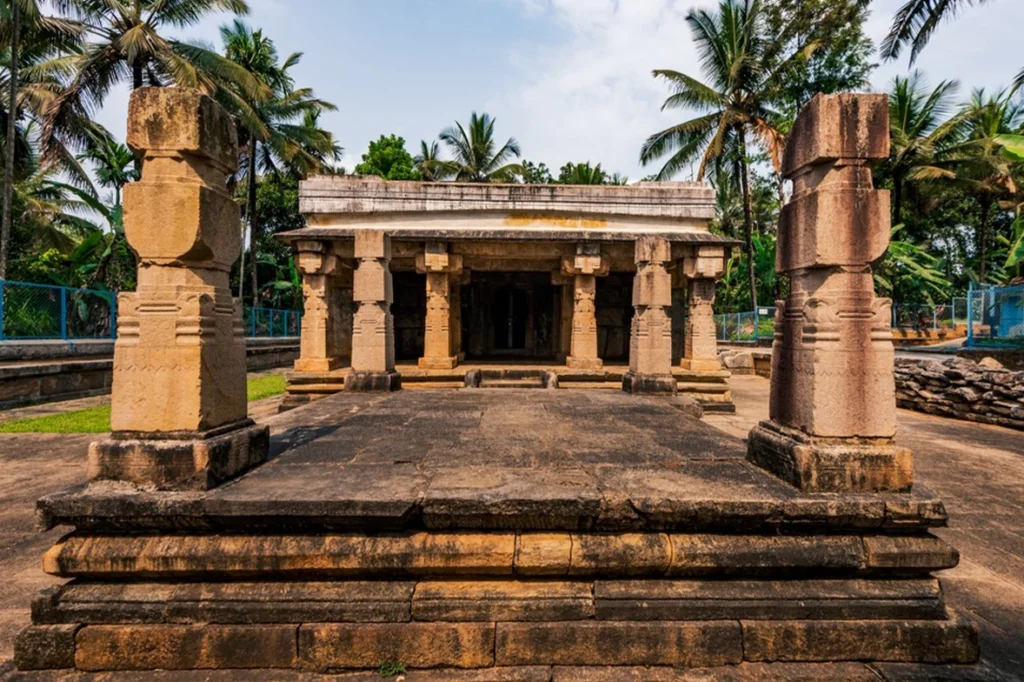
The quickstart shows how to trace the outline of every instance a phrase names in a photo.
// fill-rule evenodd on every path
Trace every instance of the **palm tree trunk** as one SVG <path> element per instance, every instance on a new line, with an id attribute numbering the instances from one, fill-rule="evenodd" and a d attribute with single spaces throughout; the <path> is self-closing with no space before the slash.
<path id="1" fill-rule="evenodd" d="M 257 143 L 255 137 L 250 137 L 248 172 L 247 207 L 247 216 L 249 225 L 250 241 L 250 260 L 252 295 L 253 306 L 256 307 L 258 298 L 257 250 L 256 246 L 258 227 L 256 211 L 256 165 Z"/>
<path id="2" fill-rule="evenodd" d="M 17 2 L 12 2 L 12 26 L 10 80 L 8 98 L 8 118 L 6 136 L 6 152 L 4 176 L 3 213 L 0 228 L 0 280 L 6 279 L 12 223 L 14 172 L 16 144 L 16 133 L 19 47 L 20 21 L 20 10 Z"/>
<path id="3" fill-rule="evenodd" d="M 893 225 L 899 225 L 902 221 L 903 185 L 903 181 L 901 177 L 894 178 L 894 190 Z"/>
<path id="4" fill-rule="evenodd" d="M 981 208 L 981 223 L 979 229 L 978 239 L 979 263 L 979 283 L 984 283 L 986 278 L 987 238 L 989 216 L 991 208 L 991 201 L 983 200 Z"/>
<path id="5" fill-rule="evenodd" d="M 757 310 L 757 298 L 755 258 L 753 243 L 752 198 L 750 188 L 750 174 L 747 156 L 745 129 L 741 126 L 738 130 L 739 134 L 741 174 L 741 180 L 744 210 L 744 227 L 748 264 L 749 286 L 752 309 Z"/>

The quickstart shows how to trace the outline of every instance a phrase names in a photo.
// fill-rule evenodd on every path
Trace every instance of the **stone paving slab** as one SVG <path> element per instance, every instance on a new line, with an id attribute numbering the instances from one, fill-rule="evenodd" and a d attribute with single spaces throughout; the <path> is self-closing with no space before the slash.
<path id="1" fill-rule="evenodd" d="M 800 532 L 816 528 L 855 531 L 899 525 L 918 529 L 945 525 L 943 504 L 920 485 L 912 495 L 845 495 L 801 493 L 746 461 L 744 443 L 682 412 L 670 398 L 638 398 L 619 392 L 480 390 L 452 392 L 403 392 L 391 395 L 340 394 L 268 421 L 276 435 L 273 461 L 213 491 L 151 494 L 109 483 L 46 497 L 41 503 L 44 526 L 65 523 L 91 529 L 231 529 L 330 530 L 484 529 L 495 530 L 787 530 Z"/>

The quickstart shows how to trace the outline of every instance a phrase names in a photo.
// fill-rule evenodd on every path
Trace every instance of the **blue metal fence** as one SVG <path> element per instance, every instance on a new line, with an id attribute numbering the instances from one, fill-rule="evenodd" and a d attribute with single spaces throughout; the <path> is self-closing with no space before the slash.
<path id="1" fill-rule="evenodd" d="M 33 340 L 56 339 L 71 340 L 116 338 L 117 292 L 0 280 L 0 340 Z M 246 335 L 250 337 L 277 337 L 300 336 L 302 311 L 265 308 L 244 307 L 242 312 Z"/>
<path id="2" fill-rule="evenodd" d="M 756 310 L 750 312 L 722 314 L 714 316 L 716 327 L 716 335 L 719 341 L 733 341 L 756 342 L 762 339 L 770 339 L 774 337 L 775 315 L 775 307 L 760 307 Z"/>
<path id="3" fill-rule="evenodd" d="M 988 346 L 1002 346 L 1017 347 L 1024 346 L 1024 285 L 1004 287 L 996 287 L 989 285 L 972 285 L 968 297 L 969 316 L 976 322 L 968 326 L 967 347 Z"/>

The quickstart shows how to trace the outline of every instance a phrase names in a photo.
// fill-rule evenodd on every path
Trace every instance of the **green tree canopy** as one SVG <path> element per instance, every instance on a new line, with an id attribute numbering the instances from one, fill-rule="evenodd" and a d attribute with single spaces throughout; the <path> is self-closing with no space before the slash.
<path id="1" fill-rule="evenodd" d="M 405 149 L 405 138 L 392 134 L 387 136 L 382 135 L 377 141 L 371 141 L 367 152 L 362 155 L 362 162 L 355 167 L 354 172 L 358 175 L 376 175 L 388 180 L 423 180 L 422 175 L 416 169 L 414 160 L 411 154 Z"/>

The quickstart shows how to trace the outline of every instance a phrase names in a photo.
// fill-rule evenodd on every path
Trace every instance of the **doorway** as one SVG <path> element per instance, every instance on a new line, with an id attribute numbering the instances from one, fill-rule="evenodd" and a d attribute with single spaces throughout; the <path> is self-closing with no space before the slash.
<path id="1" fill-rule="evenodd" d="M 560 313 L 560 292 L 552 285 L 549 273 L 513 272 L 474 272 L 471 283 L 462 288 L 463 347 L 470 359 L 493 359 L 554 360 L 558 347 L 558 321 Z"/>

